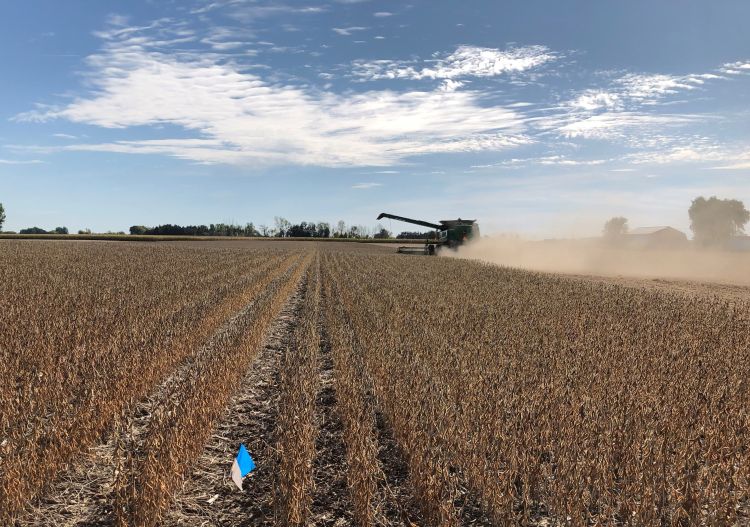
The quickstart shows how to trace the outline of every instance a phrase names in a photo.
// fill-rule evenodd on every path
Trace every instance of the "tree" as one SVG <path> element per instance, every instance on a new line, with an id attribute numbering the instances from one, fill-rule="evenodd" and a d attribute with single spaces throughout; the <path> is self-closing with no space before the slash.
<path id="1" fill-rule="evenodd" d="M 130 227 L 129 231 L 131 235 L 143 235 L 147 233 L 148 229 L 146 226 L 139 225 L 135 225 Z"/>
<path id="2" fill-rule="evenodd" d="M 283 237 L 287 236 L 287 232 L 291 225 L 289 221 L 285 218 L 276 216 L 274 217 L 275 229 L 275 235 L 278 237 Z"/>
<path id="3" fill-rule="evenodd" d="M 325 222 L 319 222 L 317 225 L 317 231 L 318 237 L 325 238 L 331 237 L 330 236 L 331 232 L 331 228 L 329 223 Z"/>
<path id="4" fill-rule="evenodd" d="M 78 230 L 78 234 L 81 235 L 88 235 L 92 234 L 92 231 L 88 228 L 84 229 Z"/>
<path id="5" fill-rule="evenodd" d="M 258 228 L 262 237 L 269 237 L 271 230 L 267 225 L 263 224 L 262 224 L 258 226 Z"/>
<path id="6" fill-rule="evenodd" d="M 4 222 L 6 218 L 5 212 L 2 203 L 0 203 L 0 231 L 2 231 L 2 229 Z"/>
<path id="7" fill-rule="evenodd" d="M 342 220 L 338 220 L 335 232 L 335 237 L 345 237 L 346 235 L 346 225 L 344 221 Z"/>
<path id="8" fill-rule="evenodd" d="M 247 237 L 254 237 L 258 236 L 258 232 L 252 222 L 250 222 L 245 225 L 243 235 Z"/>
<path id="9" fill-rule="evenodd" d="M 30 228 L 23 229 L 19 230 L 20 234 L 48 234 L 45 230 L 35 226 Z"/>
<path id="10" fill-rule="evenodd" d="M 688 212 L 695 241 L 702 245 L 719 245 L 727 242 L 732 237 L 743 233 L 745 224 L 750 220 L 750 213 L 741 201 L 729 199 L 718 199 L 715 195 L 708 199 L 701 196 L 693 200 Z"/>
<path id="11" fill-rule="evenodd" d="M 370 238 L 372 233 L 372 229 L 368 226 L 367 226 L 362 225 L 358 226 L 358 237 L 361 238 Z"/>
<path id="12" fill-rule="evenodd" d="M 628 220 L 624 217 L 614 217 L 606 221 L 604 227 L 603 232 L 604 238 L 613 241 L 622 238 L 628 231 Z"/>
<path id="13" fill-rule="evenodd" d="M 69 232 L 68 228 L 63 226 L 64 227 L 56 227 L 53 232 L 56 234 L 61 234 L 65 235 L 69 234 Z"/>
<path id="14" fill-rule="evenodd" d="M 373 235 L 373 238 L 378 239 L 387 239 L 391 237 L 391 233 L 388 230 L 381 226 L 378 232 Z"/>

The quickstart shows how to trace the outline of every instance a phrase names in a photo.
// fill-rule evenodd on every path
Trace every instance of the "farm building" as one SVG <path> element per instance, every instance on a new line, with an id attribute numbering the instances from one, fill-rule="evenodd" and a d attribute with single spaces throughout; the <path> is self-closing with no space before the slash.
<path id="1" fill-rule="evenodd" d="M 669 226 L 656 226 L 654 227 L 643 227 L 634 229 L 628 232 L 626 236 L 629 245 L 642 248 L 668 248 L 679 247 L 687 244 L 687 237 L 685 233 Z"/>

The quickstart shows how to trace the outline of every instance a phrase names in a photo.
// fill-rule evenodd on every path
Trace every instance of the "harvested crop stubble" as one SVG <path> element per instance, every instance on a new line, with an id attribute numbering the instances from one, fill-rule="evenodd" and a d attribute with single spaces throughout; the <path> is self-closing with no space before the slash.
<path id="1" fill-rule="evenodd" d="M 750 493 L 750 306 L 705 298 L 688 298 L 664 293 L 575 281 L 553 276 L 453 260 L 341 254 L 329 254 L 323 263 L 338 277 L 341 304 L 348 314 L 347 322 L 361 344 L 362 358 L 379 404 L 407 458 L 411 479 L 429 525 L 442 525 L 457 522 L 452 500 L 458 483 L 467 485 L 497 524 L 528 523 L 543 519 L 570 524 L 686 525 L 747 523 Z"/>
<path id="2" fill-rule="evenodd" d="M 0 378 L 9 380 L 0 386 L 0 523 L 6 524 L 76 455 L 95 443 L 134 402 L 145 395 L 179 363 L 187 357 L 233 313 L 257 293 L 258 284 L 265 283 L 269 272 L 293 256 L 289 251 L 237 251 L 89 244 L 64 244 L 52 242 L 3 242 L 0 264 Z"/>
<path id="3" fill-rule="evenodd" d="M 277 525 L 288 526 L 304 526 L 309 519 L 313 485 L 313 462 L 315 455 L 315 441 L 318 434 L 315 412 L 315 400 L 319 385 L 318 365 L 320 344 L 319 321 L 320 287 L 320 259 L 317 253 L 315 260 L 308 270 L 305 282 L 304 298 L 293 336 L 291 346 L 287 348 L 281 360 L 279 375 L 280 396 L 276 429 L 278 468 L 275 484 L 275 512 Z"/>
<path id="4" fill-rule="evenodd" d="M 252 303 L 235 315 L 223 330 L 219 332 L 197 356 L 181 382 L 174 384 L 154 411 L 145 437 L 142 442 L 131 439 L 125 442 L 125 457 L 115 485 L 116 498 L 115 515 L 117 526 L 157 526 L 172 500 L 175 491 L 188 471 L 191 462 L 197 458 L 242 376 L 260 348 L 267 328 L 296 288 L 312 257 L 308 255 L 297 255 L 293 260 L 270 274 L 271 280 L 253 296 Z"/>

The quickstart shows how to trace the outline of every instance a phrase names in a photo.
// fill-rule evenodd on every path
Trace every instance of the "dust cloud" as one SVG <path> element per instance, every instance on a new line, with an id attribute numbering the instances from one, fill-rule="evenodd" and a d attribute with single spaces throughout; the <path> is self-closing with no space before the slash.
<path id="1" fill-rule="evenodd" d="M 501 265 L 539 271 L 583 275 L 616 276 L 642 278 L 659 278 L 743 285 L 750 285 L 750 252 L 712 251 L 695 248 L 688 244 L 681 248 L 667 249 L 614 247 L 599 240 L 561 240 L 531 241 L 513 237 L 491 237 L 478 240 L 459 248 L 457 252 L 442 251 L 445 256 L 479 260 Z"/>

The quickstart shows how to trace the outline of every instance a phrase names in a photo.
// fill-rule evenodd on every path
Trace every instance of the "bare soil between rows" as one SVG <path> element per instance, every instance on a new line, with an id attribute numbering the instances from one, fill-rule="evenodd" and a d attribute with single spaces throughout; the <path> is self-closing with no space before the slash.
<path id="1" fill-rule="evenodd" d="M 263 350 L 250 366 L 237 393 L 231 399 L 225 414 L 185 482 L 164 522 L 164 526 L 207 525 L 223 526 L 274 525 L 273 476 L 275 472 L 274 433 L 279 391 L 276 375 L 280 358 L 290 344 L 291 331 L 297 318 L 302 294 L 299 289 L 290 299 L 270 328 Z M 245 480 L 241 492 L 228 476 L 231 466 L 240 444 L 244 444 L 253 457 L 257 468 Z"/>

